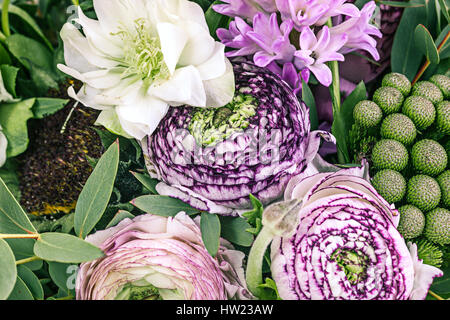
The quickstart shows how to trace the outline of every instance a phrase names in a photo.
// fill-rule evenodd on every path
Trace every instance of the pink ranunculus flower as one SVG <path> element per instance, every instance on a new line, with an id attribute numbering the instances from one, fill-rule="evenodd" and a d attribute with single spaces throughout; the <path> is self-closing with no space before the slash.
<path id="1" fill-rule="evenodd" d="M 243 253 L 232 249 L 231 245 L 223 239 L 216 257 L 210 255 L 203 244 L 200 229 L 197 223 L 181 211 L 177 216 L 168 218 L 149 214 L 142 215 L 132 219 L 124 219 L 116 226 L 88 236 L 85 240 L 100 247 L 105 253 L 104 257 L 81 265 L 77 276 L 76 287 L 76 299 L 81 300 L 151 300 L 156 299 L 173 300 L 177 299 L 188 300 L 211 300 L 248 299 L 253 298 L 246 289 L 242 267 Z"/>

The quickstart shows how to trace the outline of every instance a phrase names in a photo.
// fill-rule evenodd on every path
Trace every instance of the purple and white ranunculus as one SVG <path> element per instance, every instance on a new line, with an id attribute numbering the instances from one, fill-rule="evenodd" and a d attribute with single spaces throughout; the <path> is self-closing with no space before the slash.
<path id="1" fill-rule="evenodd" d="M 434 277 L 442 275 L 442 271 L 418 260 L 415 245 L 407 245 L 396 228 L 399 218 L 398 211 L 393 208 L 376 192 L 367 179 L 367 167 L 345 169 L 334 172 L 306 172 L 295 177 L 288 184 L 285 194 L 285 202 L 298 201 L 301 205 L 295 214 L 298 224 L 294 231 L 287 235 L 276 235 L 271 246 L 271 271 L 282 299 L 312 299 L 327 300 L 331 299 L 360 300 L 370 299 L 389 300 L 424 299 Z M 270 224 L 270 219 L 266 219 L 266 224 Z"/>
<path id="2" fill-rule="evenodd" d="M 248 194 L 252 194 L 266 204 L 281 197 L 290 178 L 302 172 L 310 161 L 316 156 L 322 137 L 330 140 L 334 139 L 324 132 L 310 132 L 309 111 L 305 105 L 299 101 L 288 85 L 275 74 L 264 68 L 258 67 L 250 63 L 234 61 L 234 70 L 236 81 L 236 93 L 233 102 L 219 109 L 182 108 L 172 108 L 153 135 L 143 145 L 148 169 L 152 177 L 162 181 L 155 187 L 160 194 L 178 198 L 201 210 L 228 215 L 236 215 L 239 209 L 248 209 L 251 205 Z"/>
<path id="3" fill-rule="evenodd" d="M 147 214 L 131 219 L 122 220 L 117 226 L 92 234 L 85 239 L 104 250 L 105 256 L 93 261 L 81 264 L 76 280 L 76 299 L 81 300 L 153 300 L 157 299 L 170 300 L 207 300 L 252 299 L 244 284 L 242 264 L 244 254 L 233 249 L 229 243 L 222 239 L 216 259 L 210 256 L 203 244 L 199 226 L 182 211 L 175 217 L 163 217 Z"/>

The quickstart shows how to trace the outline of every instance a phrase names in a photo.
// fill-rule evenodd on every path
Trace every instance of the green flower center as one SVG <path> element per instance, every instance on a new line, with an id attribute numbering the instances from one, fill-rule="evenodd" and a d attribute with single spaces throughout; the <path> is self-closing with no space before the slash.
<path id="1" fill-rule="evenodd" d="M 124 28 L 115 34 L 113 34 L 121 37 L 123 41 L 124 51 L 124 58 L 120 61 L 122 66 L 128 68 L 123 77 L 124 77 L 137 75 L 149 85 L 155 81 L 168 79 L 170 75 L 169 71 L 165 63 L 163 54 L 161 50 L 161 46 L 159 38 L 154 29 L 148 21 L 144 19 L 139 19 L 135 21 L 135 26 L 134 30 L 131 30 Z"/>
<path id="2" fill-rule="evenodd" d="M 353 285 L 362 281 L 367 276 L 366 271 L 368 262 L 368 258 L 366 255 L 360 254 L 350 250 L 346 249 L 342 249 L 338 248 L 340 249 L 335 250 L 331 256 L 331 260 L 335 261 L 343 270 L 349 282 Z"/>
<path id="3" fill-rule="evenodd" d="M 143 286 L 137 286 L 130 283 L 128 283 L 122 287 L 120 291 L 117 295 L 115 299 L 118 300 L 162 300 L 162 299 L 157 288 L 150 284 Z"/>
<path id="4" fill-rule="evenodd" d="M 250 118 L 256 114 L 256 110 L 255 99 L 249 95 L 237 94 L 230 103 L 223 107 L 219 108 L 196 108 L 189 124 L 188 129 L 199 145 L 208 146 L 213 146 L 229 137 L 233 134 L 245 130 L 250 124 Z"/>

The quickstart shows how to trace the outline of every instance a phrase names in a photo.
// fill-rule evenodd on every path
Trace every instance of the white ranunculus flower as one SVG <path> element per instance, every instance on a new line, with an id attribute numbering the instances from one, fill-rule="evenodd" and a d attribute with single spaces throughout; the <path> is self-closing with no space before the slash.
<path id="1" fill-rule="evenodd" d="M 7 141 L 6 137 L 5 136 L 2 131 L 2 127 L 0 125 L 0 166 L 1 168 L 4 164 L 6 160 Z"/>
<path id="2" fill-rule="evenodd" d="M 64 43 L 65 65 L 58 65 L 60 70 L 85 83 L 77 94 L 72 87 L 68 94 L 85 105 L 102 111 L 97 122 L 114 132 L 140 140 L 153 132 L 168 110 L 169 106 L 189 105 L 199 107 L 220 107 L 230 102 L 234 94 L 234 76 L 231 64 L 224 56 L 224 45 L 214 40 L 210 35 L 203 11 L 198 4 L 185 0 L 93 0 L 98 20 L 88 19 L 79 7 L 79 16 L 75 21 L 83 27 L 83 35 L 72 23 L 66 23 L 60 32 Z"/>

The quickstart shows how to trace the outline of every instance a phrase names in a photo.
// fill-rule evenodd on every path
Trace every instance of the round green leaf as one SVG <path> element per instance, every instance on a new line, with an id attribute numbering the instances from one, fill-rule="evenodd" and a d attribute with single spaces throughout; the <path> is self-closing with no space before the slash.
<path id="1" fill-rule="evenodd" d="M 32 293 L 25 283 L 21 278 L 21 277 L 17 276 L 17 277 L 14 288 L 8 298 L 8 300 L 34 300 Z"/>
<path id="2" fill-rule="evenodd" d="M 13 253 L 7 242 L 0 238 L 0 271 L 1 269 L 0 276 L 0 300 L 4 300 L 8 298 L 12 291 L 15 285 L 17 276 L 17 269 L 15 263 L 15 258 Z"/>
<path id="3" fill-rule="evenodd" d="M 39 300 L 43 300 L 44 298 L 44 293 L 43 288 L 38 278 L 30 269 L 23 265 L 20 265 L 17 267 L 18 275 L 23 281 L 35 299 Z"/>
<path id="4" fill-rule="evenodd" d="M 43 233 L 34 245 L 34 254 L 39 257 L 45 260 L 66 263 L 80 263 L 94 260 L 103 256 L 103 252 L 97 247 L 77 237 L 68 234 L 58 233 Z"/>
<path id="5" fill-rule="evenodd" d="M 219 246 L 220 242 L 221 226 L 220 221 L 217 215 L 205 212 L 201 214 L 200 228 L 201 226 L 202 239 L 205 246 L 207 250 L 211 256 L 215 257 L 218 251 Z"/>
<path id="6" fill-rule="evenodd" d="M 435 44 L 433 38 L 427 28 L 424 25 L 420 24 L 416 28 L 414 34 L 415 41 L 419 51 L 423 53 L 432 64 L 438 64 L 440 60 L 439 53 Z"/>

